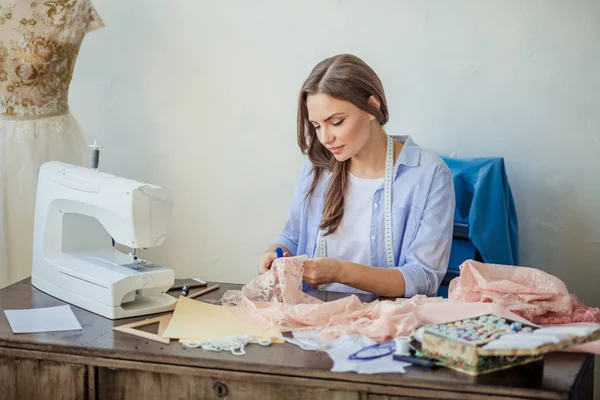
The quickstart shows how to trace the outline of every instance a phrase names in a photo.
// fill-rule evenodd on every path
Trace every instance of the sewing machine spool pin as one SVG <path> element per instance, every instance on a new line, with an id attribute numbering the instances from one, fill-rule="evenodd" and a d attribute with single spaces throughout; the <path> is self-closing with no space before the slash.
<path id="1" fill-rule="evenodd" d="M 97 168 L 98 170 L 99 163 L 100 151 L 98 150 L 104 146 L 99 145 L 96 137 L 93 144 L 88 146 L 88 147 L 92 148 L 92 155 L 91 168 L 96 170 Z"/>

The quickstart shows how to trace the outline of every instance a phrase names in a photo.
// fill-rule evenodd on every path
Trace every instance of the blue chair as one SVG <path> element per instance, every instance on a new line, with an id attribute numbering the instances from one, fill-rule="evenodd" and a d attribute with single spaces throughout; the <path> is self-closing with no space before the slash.
<path id="1" fill-rule="evenodd" d="M 456 198 L 453 239 L 448 270 L 438 290 L 438 296 L 447 297 L 450 280 L 460 275 L 459 266 L 466 260 L 471 259 L 482 262 L 512 265 L 518 265 L 519 259 L 518 236 L 518 222 L 512 192 L 506 175 L 504 159 L 500 157 L 461 159 L 441 157 L 452 172 Z"/>

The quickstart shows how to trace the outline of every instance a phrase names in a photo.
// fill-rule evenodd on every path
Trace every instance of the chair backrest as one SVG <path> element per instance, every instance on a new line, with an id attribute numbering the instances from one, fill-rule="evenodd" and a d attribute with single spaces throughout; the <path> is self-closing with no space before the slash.
<path id="1" fill-rule="evenodd" d="M 449 282 L 460 274 L 459 267 L 465 260 L 472 259 L 483 262 L 511 265 L 518 265 L 518 223 L 512 194 L 506 173 L 503 157 L 460 159 L 441 157 L 452 172 L 455 190 L 456 202 L 454 232 L 448 271 L 438 291 L 438 295 L 446 297 Z"/>

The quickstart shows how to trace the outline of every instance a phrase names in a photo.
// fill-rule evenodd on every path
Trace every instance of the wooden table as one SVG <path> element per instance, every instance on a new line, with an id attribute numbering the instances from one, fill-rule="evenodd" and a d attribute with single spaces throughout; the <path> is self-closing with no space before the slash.
<path id="1" fill-rule="evenodd" d="M 406 374 L 361 375 L 353 373 L 331 373 L 332 362 L 325 353 L 304 351 L 292 345 L 281 344 L 264 347 L 253 345 L 247 347 L 245 356 L 234 356 L 229 353 L 185 348 L 173 340 L 169 346 L 111 330 L 114 326 L 147 318 L 143 317 L 112 321 L 73 306 L 72 308 L 84 330 L 78 331 L 14 335 L 3 312 L 0 318 L 0 399 L 50 399 L 186 399 L 224 398 L 235 399 L 347 399 L 367 399 L 371 400 L 428 398 L 433 399 L 592 399 L 594 358 L 586 354 L 556 353 L 547 356 L 543 365 L 538 364 L 518 367 L 505 371 L 477 377 L 471 377 L 443 368 L 431 370 L 408 366 Z M 33 288 L 28 279 L 0 290 L 0 309 L 26 309 L 61 305 L 65 303 Z M 217 301 L 227 289 L 236 289 L 239 285 L 222 284 L 219 290 L 197 299 Z M 337 296 L 321 294 L 332 298 Z"/>

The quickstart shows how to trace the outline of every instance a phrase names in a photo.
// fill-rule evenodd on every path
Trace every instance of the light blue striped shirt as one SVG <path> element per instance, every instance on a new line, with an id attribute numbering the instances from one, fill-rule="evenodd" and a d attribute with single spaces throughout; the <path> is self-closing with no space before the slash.
<path id="1" fill-rule="evenodd" d="M 410 136 L 392 136 L 404 146 L 393 168 L 392 209 L 392 234 L 396 268 L 403 274 L 406 284 L 406 298 L 418 294 L 434 296 L 447 270 L 452 240 L 455 199 L 453 180 L 449 169 L 439 156 L 422 149 L 411 140 Z M 327 172 L 322 175 L 310 199 L 304 200 L 312 182 L 312 165 L 308 160 L 302 168 L 284 228 L 274 242 L 284 245 L 294 255 L 318 256 L 317 240 L 323 209 L 325 196 L 332 176 Z M 373 198 L 371 225 L 369 234 L 370 242 L 370 265 L 387 268 L 385 245 L 383 183 L 376 191 Z"/>

